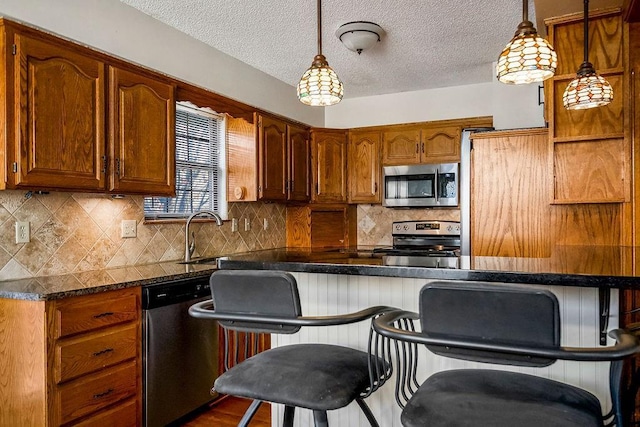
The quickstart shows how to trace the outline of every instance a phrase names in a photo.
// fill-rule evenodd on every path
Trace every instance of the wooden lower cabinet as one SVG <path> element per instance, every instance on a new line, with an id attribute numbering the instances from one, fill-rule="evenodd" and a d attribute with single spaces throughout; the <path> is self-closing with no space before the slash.
<path id="1" fill-rule="evenodd" d="M 357 246 L 357 218 L 356 205 L 330 204 L 312 204 L 307 206 L 286 207 L 286 237 L 287 247 L 306 248 L 316 249 L 323 248 Z"/>
<path id="2" fill-rule="evenodd" d="M 140 287 L 50 301 L 33 301 L 0 299 L 0 369 L 5 380 L 0 383 L 0 398 L 4 404 L 0 407 L 0 425 L 45 426 L 77 425 L 86 426 L 135 426 L 141 424 L 141 322 Z"/>

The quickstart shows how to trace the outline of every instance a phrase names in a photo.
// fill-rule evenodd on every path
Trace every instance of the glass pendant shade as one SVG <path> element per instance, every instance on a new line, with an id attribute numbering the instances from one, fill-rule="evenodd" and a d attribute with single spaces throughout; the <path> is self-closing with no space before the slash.
<path id="1" fill-rule="evenodd" d="M 589 63 L 585 68 L 584 63 L 580 70 L 587 68 L 587 72 L 579 72 L 577 78 L 571 81 L 565 90 L 563 96 L 563 104 L 566 109 L 573 110 L 585 109 L 603 106 L 609 104 L 613 99 L 613 90 L 609 82 L 602 77 L 598 75 Z"/>
<path id="2" fill-rule="evenodd" d="M 343 85 L 337 75 L 329 65 L 325 57 L 322 53 L 321 18 L 321 0 L 317 0 L 317 30 L 318 54 L 315 56 L 311 66 L 303 75 L 297 86 L 297 95 L 299 100 L 303 103 L 310 106 L 329 106 L 339 103 L 343 97 Z"/>
<path id="3" fill-rule="evenodd" d="M 314 60 L 311 66 L 303 75 L 297 87 L 297 92 L 298 98 L 302 103 L 312 106 L 329 106 L 339 103 L 343 97 L 343 86 L 337 75 L 329 65 L 323 55 L 317 55 Z"/>
<path id="4" fill-rule="evenodd" d="M 527 21 L 520 24 L 519 29 L 528 22 L 533 32 L 523 32 L 518 31 L 514 37 L 506 46 L 500 55 L 496 69 L 497 77 L 500 82 L 508 84 L 526 84 L 543 81 L 553 76 L 557 67 L 557 55 L 552 46 L 543 38 L 538 35 L 530 22 Z"/>
<path id="5" fill-rule="evenodd" d="M 588 29 L 588 20 L 589 0 L 584 0 L 584 60 L 577 72 L 577 77 L 569 83 L 563 95 L 563 104 L 566 109 L 571 110 L 578 110 L 604 106 L 610 103 L 613 99 L 613 91 L 612 87 L 608 81 L 596 73 L 595 69 L 588 59 L 588 42 L 589 38 Z"/>

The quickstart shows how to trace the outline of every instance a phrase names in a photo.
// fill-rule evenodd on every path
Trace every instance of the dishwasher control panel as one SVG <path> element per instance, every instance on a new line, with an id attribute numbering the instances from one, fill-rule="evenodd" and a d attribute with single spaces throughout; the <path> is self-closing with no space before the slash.
<path id="1" fill-rule="evenodd" d="M 210 275 L 198 278 L 190 278 L 144 286 L 142 289 L 142 309 L 147 310 L 168 305 L 201 298 L 211 296 L 209 285 L 209 281 Z"/>

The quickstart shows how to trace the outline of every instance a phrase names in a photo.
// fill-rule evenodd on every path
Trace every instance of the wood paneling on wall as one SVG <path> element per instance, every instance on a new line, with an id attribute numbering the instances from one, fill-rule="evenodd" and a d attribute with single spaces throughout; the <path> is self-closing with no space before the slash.
<path id="1" fill-rule="evenodd" d="M 472 254 L 480 256 L 550 257 L 556 245 L 592 245 L 615 246 L 620 245 L 621 233 L 620 204 L 608 204 L 551 205 L 548 182 L 550 176 L 548 158 L 547 129 L 531 129 L 527 130 L 484 133 L 473 136 L 472 166 Z"/>

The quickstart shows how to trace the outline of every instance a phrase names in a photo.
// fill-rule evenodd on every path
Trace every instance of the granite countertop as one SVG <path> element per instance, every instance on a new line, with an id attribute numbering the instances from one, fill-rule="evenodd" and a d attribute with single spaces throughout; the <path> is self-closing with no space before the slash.
<path id="1" fill-rule="evenodd" d="M 581 246 L 556 246 L 548 256 L 536 258 L 512 257 L 461 257 L 461 269 L 433 268 L 385 265 L 381 256 L 374 253 L 372 247 L 345 248 L 320 250 L 283 248 L 255 251 L 219 257 L 216 264 L 181 264 L 176 261 L 85 272 L 63 275 L 4 281 L 0 281 L 0 298 L 31 300 L 51 300 L 136 286 L 144 286 L 192 277 L 202 277 L 210 274 L 216 269 L 255 269 L 334 274 L 498 282 L 569 286 L 640 289 L 640 273 L 633 273 L 632 256 L 638 248 L 628 247 Z"/>
<path id="2" fill-rule="evenodd" d="M 210 274 L 216 269 L 216 265 L 204 264 L 182 264 L 175 261 L 169 262 L 83 272 L 71 274 L 4 281 L 0 281 L 0 298 L 28 300 L 51 300 L 137 286 L 143 286 L 191 277 L 202 277 Z"/>
<path id="3" fill-rule="evenodd" d="M 380 255 L 374 254 L 371 247 L 364 247 L 315 251 L 286 248 L 250 252 L 220 257 L 217 264 L 220 269 L 258 269 L 318 273 L 435 279 L 497 282 L 568 286 L 611 288 L 640 288 L 640 274 L 634 276 L 632 265 L 632 255 L 637 248 L 629 247 L 594 246 L 556 246 L 547 256 L 538 258 L 510 257 L 461 257 L 462 268 L 456 269 L 397 266 L 385 265 Z"/>

